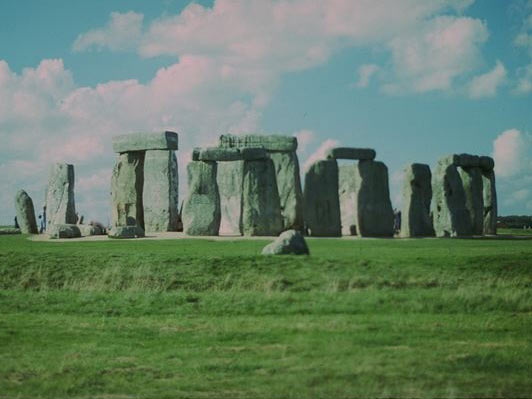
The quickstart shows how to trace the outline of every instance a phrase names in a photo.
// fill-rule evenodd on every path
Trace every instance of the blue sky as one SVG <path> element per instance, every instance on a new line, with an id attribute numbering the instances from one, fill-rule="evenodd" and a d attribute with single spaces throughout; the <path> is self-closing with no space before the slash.
<path id="1" fill-rule="evenodd" d="M 80 213 L 106 222 L 110 173 L 114 159 L 110 144 L 111 135 L 172 128 L 180 134 L 180 194 L 187 190 L 183 172 L 193 146 L 213 144 L 220 133 L 267 132 L 298 135 L 302 166 L 319 158 L 328 147 L 335 145 L 373 147 L 389 168 L 393 201 L 398 205 L 402 168 L 411 161 L 433 164 L 445 153 L 462 152 L 492 155 L 496 158 L 500 214 L 532 214 L 532 1 L 466 0 L 328 0 L 294 0 L 140 1 L 5 1 L 0 4 L 0 169 L 0 223 L 10 223 L 14 214 L 13 197 L 18 188 L 25 188 L 41 208 L 49 163 L 63 161 L 76 164 L 76 201 Z"/>

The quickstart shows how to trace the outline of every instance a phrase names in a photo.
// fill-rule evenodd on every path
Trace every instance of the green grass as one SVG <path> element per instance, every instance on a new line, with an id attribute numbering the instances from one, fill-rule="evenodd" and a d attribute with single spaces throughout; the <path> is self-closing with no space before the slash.
<path id="1" fill-rule="evenodd" d="M 358 240 L 308 239 L 311 257 L 262 257 L 258 254 L 267 241 L 154 240 L 89 242 L 30 242 L 22 236 L 0 236 L 0 398 L 37 397 L 62 398 L 247 397 L 532 397 L 532 239 L 422 240 Z"/>

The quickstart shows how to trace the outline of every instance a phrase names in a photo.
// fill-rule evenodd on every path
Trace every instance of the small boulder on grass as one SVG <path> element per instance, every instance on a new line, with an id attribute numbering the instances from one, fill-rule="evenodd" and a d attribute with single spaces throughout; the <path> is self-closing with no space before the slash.
<path id="1" fill-rule="evenodd" d="M 77 238 L 81 237 L 81 233 L 79 228 L 80 227 L 74 224 L 50 224 L 48 230 L 48 234 L 51 239 L 60 239 Z"/>
<path id="2" fill-rule="evenodd" d="M 275 241 L 263 248 L 262 255 L 309 255 L 309 250 L 304 238 L 301 233 L 295 230 L 287 230 L 280 235 Z"/>

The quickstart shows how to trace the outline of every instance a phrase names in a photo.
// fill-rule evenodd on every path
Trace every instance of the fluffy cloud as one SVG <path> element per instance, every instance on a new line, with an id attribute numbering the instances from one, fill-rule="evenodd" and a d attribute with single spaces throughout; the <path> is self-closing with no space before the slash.
<path id="1" fill-rule="evenodd" d="M 322 160 L 326 158 L 326 154 L 329 149 L 339 146 L 340 142 L 336 140 L 331 139 L 327 139 L 321 143 L 321 145 L 317 148 L 315 152 L 310 155 L 305 161 L 303 165 L 303 170 L 305 171 L 309 169 L 312 164 L 319 160 Z"/>
<path id="2" fill-rule="evenodd" d="M 356 87 L 360 88 L 364 88 L 368 86 L 371 78 L 380 68 L 378 65 L 374 64 L 364 64 L 359 67 L 358 72 L 358 76 L 359 76 L 357 84 L 356 82 Z"/>
<path id="3" fill-rule="evenodd" d="M 478 76 L 473 79 L 470 84 L 469 89 L 469 94 L 471 98 L 494 97 L 496 94 L 498 87 L 504 83 L 506 79 L 507 74 L 506 69 L 501 61 L 497 61 L 496 66 L 490 71 L 484 74 Z"/>

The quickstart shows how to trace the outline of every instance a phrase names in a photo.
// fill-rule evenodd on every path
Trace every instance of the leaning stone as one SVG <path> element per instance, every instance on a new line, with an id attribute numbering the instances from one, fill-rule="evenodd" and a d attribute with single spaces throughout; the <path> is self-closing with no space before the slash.
<path id="1" fill-rule="evenodd" d="M 220 199 L 217 182 L 216 183 L 217 167 L 216 162 L 191 161 L 187 166 L 188 178 L 188 194 L 184 204 L 182 217 L 184 230 L 185 234 L 196 236 L 215 236 L 219 234 L 220 221 L 221 217 L 220 203 Z"/>
<path id="2" fill-rule="evenodd" d="M 363 148 L 341 147 L 335 147 L 337 148 L 332 148 L 327 151 L 326 156 L 327 159 L 337 159 L 360 160 L 374 160 L 376 156 L 376 153 L 374 149 Z"/>
<path id="3" fill-rule="evenodd" d="M 267 159 L 267 152 L 262 148 L 229 148 L 211 147 L 209 148 L 200 149 L 198 155 L 194 157 L 201 161 L 217 161 L 222 162 L 227 161 L 254 160 Z"/>
<path id="4" fill-rule="evenodd" d="M 403 237 L 414 237 L 433 236 L 434 234 L 430 212 L 430 208 L 432 196 L 431 177 L 430 167 L 428 165 L 415 163 L 408 166 L 404 172 L 404 179 L 402 197 L 402 201 L 403 205 L 401 213 L 401 231 L 400 235 Z"/>
<path id="5" fill-rule="evenodd" d="M 144 176 L 143 172 L 144 164 L 144 152 L 127 152 L 129 153 L 119 154 L 112 173 L 111 184 L 112 210 L 111 209 L 112 223 L 112 227 L 121 226 L 138 226 L 144 229 L 143 194 Z"/>
<path id="6" fill-rule="evenodd" d="M 145 152 L 144 167 L 144 176 L 143 199 L 144 221 L 146 232 L 156 232 L 177 231 L 178 209 L 178 167 L 175 152 L 171 150 L 149 150 Z"/>
<path id="7" fill-rule="evenodd" d="M 168 131 L 163 132 L 151 133 L 137 133 L 114 136 L 112 139 L 113 152 L 117 153 L 121 153 L 137 151 L 156 150 L 178 150 L 178 137 L 177 133 Z"/>
<path id="8" fill-rule="evenodd" d="M 357 235 L 357 228 L 358 218 L 357 209 L 358 205 L 357 196 L 360 183 L 358 179 L 359 176 L 357 163 L 350 165 L 343 165 L 339 167 L 339 194 L 342 234 L 346 236 L 352 236 Z"/>
<path id="9" fill-rule="evenodd" d="M 48 184 L 46 204 L 47 208 L 47 228 L 55 224 L 75 224 L 77 220 L 75 208 L 74 191 L 74 166 L 69 164 L 62 164 L 58 163 L 51 167 Z"/>
<path id="10" fill-rule="evenodd" d="M 17 220 L 20 227 L 20 231 L 24 234 L 38 234 L 38 230 L 35 215 L 34 207 L 32 199 L 29 196 L 24 190 L 19 190 L 16 195 L 15 200 Z"/>
<path id="11" fill-rule="evenodd" d="M 305 176 L 304 197 L 304 211 L 305 225 L 309 235 L 314 236 L 341 236 L 341 226 L 340 209 L 338 189 L 338 166 L 336 160 L 320 160 L 311 165 Z"/>
<path id="12" fill-rule="evenodd" d="M 226 148 L 239 147 L 261 147 L 268 151 L 284 151 L 289 152 L 297 150 L 297 138 L 288 136 L 276 135 L 263 135 L 253 134 L 237 136 L 237 135 L 226 134 L 220 136 L 220 147 Z"/>
<path id="13" fill-rule="evenodd" d="M 483 182 L 481 169 L 478 167 L 464 167 L 459 169 L 460 176 L 463 184 L 466 202 L 465 203 L 466 207 L 469 212 L 473 234 L 482 236 L 484 228 L 484 215 L 483 192 Z"/>
<path id="14" fill-rule="evenodd" d="M 245 236 L 277 236 L 282 230 L 283 225 L 277 184 L 274 165 L 271 159 L 251 161 L 244 161 L 243 180 L 242 231 Z"/>
<path id="15" fill-rule="evenodd" d="M 303 236 L 299 231 L 295 230 L 289 230 L 282 233 L 275 241 L 264 247 L 262 251 L 262 255 L 308 255 L 309 251 L 308 247 Z"/>
<path id="16" fill-rule="evenodd" d="M 46 231 L 51 239 L 62 239 L 77 238 L 81 237 L 81 232 L 78 225 L 74 224 L 54 224 Z"/>
<path id="17" fill-rule="evenodd" d="M 281 211 L 283 222 L 283 230 L 293 229 L 302 230 L 304 226 L 303 209 L 303 195 L 301 185 L 300 171 L 298 158 L 296 152 L 273 152 L 269 154 L 273 162 L 275 168 L 277 185 L 280 201 Z"/>
<path id="18" fill-rule="evenodd" d="M 217 165 L 217 183 L 219 188 L 221 212 L 220 234 L 227 235 L 242 235 L 242 194 L 244 161 L 236 161 L 234 162 L 222 162 Z"/>
<path id="19" fill-rule="evenodd" d="M 493 235 L 497 234 L 497 196 L 496 189 L 495 174 L 493 170 L 485 170 L 482 172 L 483 188 L 483 202 L 484 208 L 483 219 L 484 217 L 483 226 L 483 233 L 489 235 Z"/>
<path id="20" fill-rule="evenodd" d="M 494 159 L 488 156 L 481 156 L 480 159 L 479 163 L 482 170 L 485 171 L 492 171 L 494 168 Z"/>
<path id="21" fill-rule="evenodd" d="M 141 227 L 134 225 L 130 226 L 113 226 L 111 230 L 107 233 L 109 238 L 119 239 L 136 238 L 141 238 L 145 236 L 144 230 Z"/>

